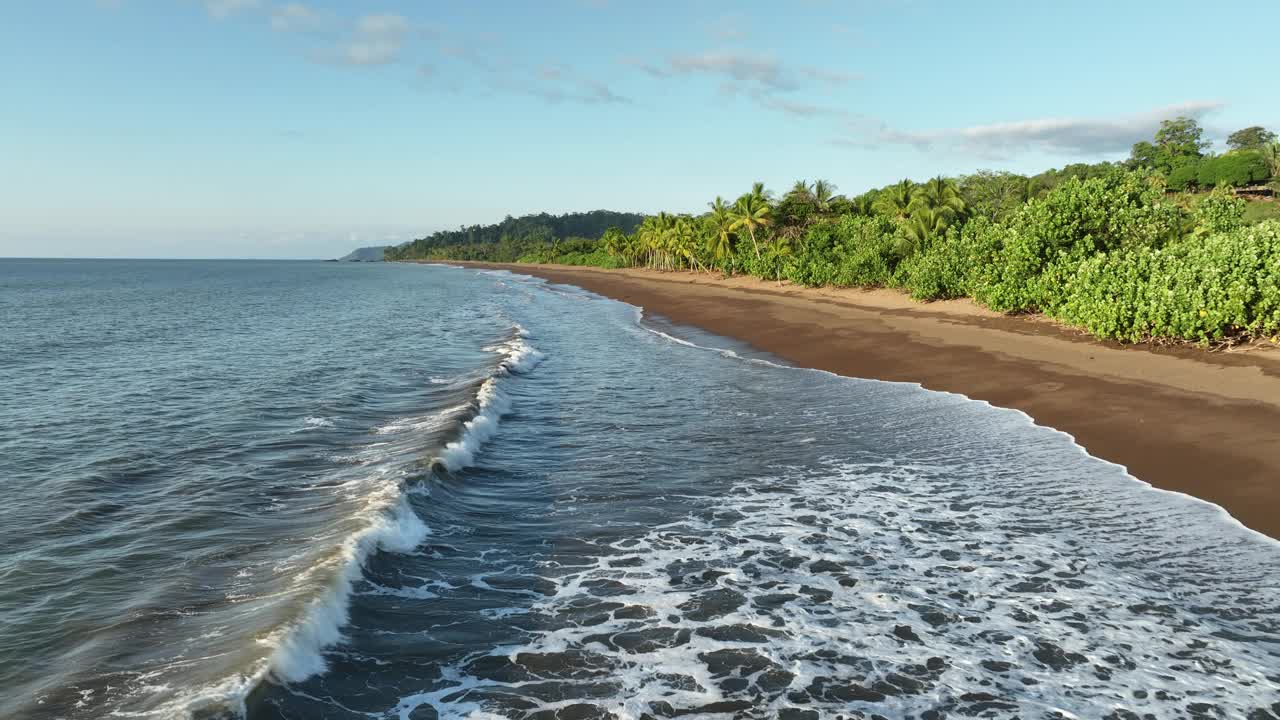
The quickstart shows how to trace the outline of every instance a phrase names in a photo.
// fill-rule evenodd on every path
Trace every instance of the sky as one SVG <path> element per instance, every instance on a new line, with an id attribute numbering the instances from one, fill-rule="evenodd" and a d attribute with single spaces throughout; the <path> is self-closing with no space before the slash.
<path id="1" fill-rule="evenodd" d="M 909 0 L 682 1 L 558 0 L 453 3 L 422 0 L 35 0 L 4 4 L 0 20 L 0 256 L 143 257 L 336 257 L 358 246 L 400 243 L 440 229 L 493 222 L 508 214 L 602 210 L 699 212 L 717 195 L 737 196 L 757 180 L 782 191 L 798 179 L 826 179 L 851 195 L 907 177 L 919 180 L 989 168 L 1032 173 L 1070 163 L 1118 159 L 1169 116 L 1195 116 L 1218 143 L 1232 130 L 1258 124 L 1280 130 L 1280 101 L 1257 58 L 1273 45 L 1279 10 L 1255 4 L 1252 18 L 1203 2 L 985 0 L 974 3 Z"/>

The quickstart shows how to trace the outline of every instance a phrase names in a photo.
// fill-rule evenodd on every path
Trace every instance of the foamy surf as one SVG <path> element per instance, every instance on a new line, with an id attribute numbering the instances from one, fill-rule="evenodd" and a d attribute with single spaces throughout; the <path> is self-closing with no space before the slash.
<path id="1" fill-rule="evenodd" d="M 331 591 L 313 601 L 302 621 L 266 641 L 276 647 L 265 669 L 269 676 L 283 682 L 298 682 L 327 670 L 322 651 L 344 640 L 342 629 L 349 620 L 348 609 L 354 584 L 361 579 L 366 560 L 376 551 L 411 553 L 431 532 L 407 503 L 402 479 L 387 484 L 369 497 L 366 511 L 373 520 L 366 529 L 348 539 L 341 548 L 342 568 Z M 502 357 L 480 386 L 474 399 L 475 415 L 462 424 L 459 438 L 442 448 L 439 459 L 449 471 L 456 471 L 471 464 L 480 448 L 497 433 L 500 418 L 512 408 L 500 385 L 504 378 L 532 370 L 544 356 L 526 341 L 528 334 L 523 327 L 515 325 L 510 340 L 484 348 Z M 374 429 L 378 435 L 404 433 L 438 428 L 468 406 L 462 405 L 444 409 L 424 418 L 395 421 Z"/>
<path id="2" fill-rule="evenodd" d="M 317 341 L 282 332 L 246 365 L 241 353 L 221 358 L 230 371 L 201 386 L 181 370 L 161 418 L 200 416 L 202 424 L 139 438 L 138 426 L 93 425 L 116 445 L 144 452 L 84 463 L 67 451 L 69 483 L 53 483 L 28 509 L 70 498 L 74 506 L 46 519 L 28 512 L 4 543 L 78 571 L 1 608 L 0 654 L 25 632 L 33 641 L 0 664 L 0 717 L 80 720 L 104 717 L 197 718 L 423 717 L 742 717 L 884 716 L 1082 717 L 1276 715 L 1265 697 L 1280 666 L 1275 550 L 1199 505 L 1148 492 L 1025 416 L 919 388 L 774 367 L 748 348 L 639 316 L 635 308 L 523 279 L 390 264 L 358 272 L 362 313 L 318 356 L 288 351 Z M 82 537 L 87 528 L 142 551 L 126 558 L 147 584 L 113 598 L 126 610 L 77 614 L 58 592 L 108 598 L 92 575 L 109 569 L 98 551 L 74 555 L 76 546 L 30 539 Z M 308 301 L 292 309 L 304 323 L 271 323 L 266 330 L 330 327 Z M 49 681 L 26 670 L 75 656 L 89 659 Z M 85 642 L 44 643 L 67 626 L 90 629 Z M 76 624 L 40 621 L 49 606 L 69 612 Z M 295 434 L 308 416 L 333 420 L 333 426 Z M 575 349 L 544 364 L 533 347 Z M 27 584 L 5 583 L 0 598 L 21 596 Z M 381 284 L 405 277 L 404 293 Z"/>
<path id="3" fill-rule="evenodd" d="M 994 412 L 1014 413 L 1023 418 L 1028 426 L 1053 432 L 1065 438 L 1084 456 L 1119 468 L 1127 478 L 1149 491 L 1177 498 L 1181 501 L 1209 507 L 1218 515 L 1221 521 L 1251 535 L 1258 541 L 1280 547 L 1280 539 L 1273 538 L 1246 526 L 1222 506 L 1207 500 L 1177 491 L 1160 488 L 1131 474 L 1126 466 L 1094 456 L 1070 433 L 1038 423 L 1034 417 L 1024 411 L 993 405 L 987 401 L 975 399 L 963 394 L 929 389 L 918 383 L 862 378 L 852 378 L 825 370 L 794 366 L 761 358 L 743 356 L 731 349 L 702 345 L 668 333 L 652 326 L 645 320 L 644 308 L 637 306 L 629 306 L 634 308 L 636 325 L 645 331 L 674 344 L 718 354 L 724 357 L 802 373 L 814 373 L 830 377 L 856 381 L 908 386 L 922 391 L 961 398 L 967 401 L 984 406 Z"/>
<path id="4" fill-rule="evenodd" d="M 436 460 L 451 473 L 472 465 L 477 451 L 498 432 L 500 419 L 511 409 L 511 402 L 500 387 L 505 377 L 530 371 L 542 361 L 543 355 L 526 341 L 527 333 L 524 328 L 517 325 L 513 330 L 513 336 L 509 341 L 484 348 L 500 355 L 502 359 L 490 375 L 483 382 L 477 392 L 474 415 L 464 423 L 458 438 L 444 446 Z"/>
<path id="5" fill-rule="evenodd" d="M 326 651 L 344 641 L 351 599 L 369 558 L 377 552 L 412 553 L 430 534 L 430 530 L 409 504 L 404 469 L 387 461 L 401 438 L 441 431 L 473 410 L 471 416 L 461 423 L 457 439 L 446 444 L 439 452 L 435 462 L 452 473 L 470 465 L 483 445 L 497 434 L 501 417 L 511 410 L 511 403 L 500 387 L 507 378 L 530 371 L 540 363 L 544 356 L 527 341 L 528 333 L 520 325 L 514 325 L 508 340 L 483 348 L 500 357 L 479 386 L 472 401 L 441 409 L 424 416 L 399 418 L 373 428 L 374 436 L 391 436 L 391 440 L 371 443 L 363 452 L 366 462 L 375 462 L 372 478 L 350 480 L 334 487 L 349 495 L 358 492 L 363 504 L 359 514 L 368 520 L 364 529 L 348 537 L 326 564 L 338 567 L 324 592 L 309 601 L 299 620 L 257 641 L 272 649 L 266 660 L 244 674 L 199 690 L 161 708 L 157 717 L 228 711 L 236 716 L 246 715 L 246 697 L 264 682 L 287 684 L 300 682 L 327 671 Z M 374 587 L 374 593 L 400 594 L 407 598 L 424 599 L 432 596 L 429 590 L 408 591 Z M 329 427 L 333 423 L 326 418 L 308 417 L 308 427 Z M 307 569 L 296 578 L 298 584 L 310 582 L 315 571 Z"/>

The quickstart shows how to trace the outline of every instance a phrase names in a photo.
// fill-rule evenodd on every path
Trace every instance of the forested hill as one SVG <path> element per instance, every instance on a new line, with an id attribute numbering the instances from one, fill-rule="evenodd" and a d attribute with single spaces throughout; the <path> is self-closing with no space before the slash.
<path id="1" fill-rule="evenodd" d="M 645 217 L 641 214 L 600 210 L 556 215 L 544 213 L 527 215 L 516 218 L 508 216 L 499 223 L 488 225 L 476 225 L 449 231 L 440 231 L 402 245 L 386 248 L 386 260 L 424 259 L 447 256 L 452 259 L 469 259 L 472 254 L 489 260 L 514 261 L 530 246 L 571 239 L 592 239 L 600 237 L 607 229 L 616 228 L 627 234 L 633 233 Z"/>

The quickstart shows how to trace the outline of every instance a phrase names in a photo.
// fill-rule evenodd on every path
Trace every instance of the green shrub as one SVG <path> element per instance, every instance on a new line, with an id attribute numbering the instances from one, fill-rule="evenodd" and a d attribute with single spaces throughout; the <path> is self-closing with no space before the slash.
<path id="1" fill-rule="evenodd" d="M 1234 336 L 1270 337 L 1280 331 L 1280 222 L 1269 221 L 1255 226 L 1183 241 L 1163 248 L 1138 247 L 1092 257 L 1079 264 L 1070 282 L 1068 296 L 1055 315 L 1100 336 L 1135 342 L 1155 338 L 1175 338 L 1206 343 Z"/>
<path id="2" fill-rule="evenodd" d="M 890 281 L 896 262 L 894 233 L 895 227 L 892 222 L 879 217 L 844 216 L 834 229 L 834 285 L 870 287 L 887 285 Z"/>
<path id="3" fill-rule="evenodd" d="M 1192 214 L 1195 222 L 1195 235 L 1206 235 L 1232 231 L 1244 225 L 1246 202 L 1238 198 L 1227 188 L 1219 187 L 1199 200 Z"/>
<path id="4" fill-rule="evenodd" d="M 816 287 L 834 284 L 836 274 L 836 237 L 837 221 L 824 221 L 811 226 L 804 237 L 784 262 L 783 277 L 795 283 Z"/>
<path id="5" fill-rule="evenodd" d="M 1072 272 L 1075 265 L 1096 253 L 1122 248 L 1155 247 L 1178 236 L 1182 222 L 1182 210 L 1165 199 L 1162 186 L 1145 174 L 1114 172 L 1107 175 L 1082 181 L 1072 178 L 1050 192 L 1041 200 L 1033 200 L 1011 218 L 1004 228 L 990 230 L 1003 235 L 997 240 L 1001 250 L 992 273 L 976 288 L 978 299 L 994 309 L 1007 312 L 1049 310 L 1061 301 L 1060 292 L 1063 278 Z M 1053 272 L 1042 278 L 1052 266 Z"/>
<path id="6" fill-rule="evenodd" d="M 925 252 L 907 259 L 901 265 L 905 270 L 902 284 L 914 298 L 925 300 L 949 299 L 973 295 L 982 281 L 983 273 L 990 267 L 1000 249 L 999 236 L 994 230 L 994 223 L 984 217 L 977 217 L 959 228 L 949 227 L 945 236 L 936 242 Z"/>

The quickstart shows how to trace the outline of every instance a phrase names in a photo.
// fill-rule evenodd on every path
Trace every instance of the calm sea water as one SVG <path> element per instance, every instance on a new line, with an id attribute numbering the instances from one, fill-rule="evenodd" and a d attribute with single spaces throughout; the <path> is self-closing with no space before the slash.
<path id="1" fill-rule="evenodd" d="M 676 717 L 1272 718 L 1280 715 L 1280 545 L 1245 530 L 1212 505 L 1153 490 L 1022 415 L 953 395 L 781 366 L 723 340 L 642 317 L 637 308 L 520 276 L 439 267 L 286 262 L 0 261 L 0 718 L 649 718 Z"/>

